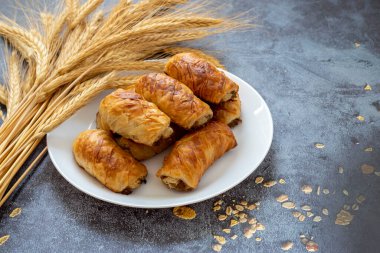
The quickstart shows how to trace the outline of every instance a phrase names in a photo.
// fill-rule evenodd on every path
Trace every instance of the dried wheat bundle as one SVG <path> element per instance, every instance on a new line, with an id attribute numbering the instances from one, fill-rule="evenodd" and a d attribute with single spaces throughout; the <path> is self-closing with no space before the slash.
<path id="1" fill-rule="evenodd" d="M 120 0 L 109 13 L 98 9 L 104 0 L 87 0 L 82 6 L 79 0 L 64 0 L 55 12 L 40 12 L 38 18 L 27 16 L 31 23 L 29 28 L 24 28 L 8 18 L 0 16 L 0 34 L 10 46 L 5 49 L 8 55 L 6 81 L 5 86 L 0 84 L 0 103 L 6 106 L 7 112 L 5 119 L 2 112 L 0 116 L 4 121 L 0 128 L 0 206 L 5 202 L 17 186 L 25 177 L 46 151 L 46 148 L 18 179 L 14 184 L 9 184 L 46 134 L 67 119 L 102 91 L 112 88 L 127 87 L 135 83 L 139 76 L 127 74 L 133 71 L 162 71 L 165 63 L 165 57 L 181 52 L 191 51 L 222 67 L 218 60 L 198 49 L 182 47 L 177 43 L 204 38 L 210 35 L 253 26 L 239 18 L 221 18 L 217 6 L 217 1 L 155 0 L 142 0 L 138 1 Z"/>

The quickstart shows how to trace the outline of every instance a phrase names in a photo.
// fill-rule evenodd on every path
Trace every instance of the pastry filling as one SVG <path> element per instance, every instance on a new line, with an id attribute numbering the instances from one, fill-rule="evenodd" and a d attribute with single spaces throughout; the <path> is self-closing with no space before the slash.
<path id="1" fill-rule="evenodd" d="M 182 181 L 182 180 L 169 177 L 165 176 L 162 176 L 161 178 L 164 184 L 165 184 L 171 189 L 175 189 L 181 191 L 189 191 L 193 189 L 190 187 Z"/>

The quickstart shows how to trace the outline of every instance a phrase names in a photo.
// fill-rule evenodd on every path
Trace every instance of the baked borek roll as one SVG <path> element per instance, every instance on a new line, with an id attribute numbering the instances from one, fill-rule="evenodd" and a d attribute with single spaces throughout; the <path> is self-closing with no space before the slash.
<path id="1" fill-rule="evenodd" d="M 162 73 L 151 73 L 141 77 L 135 87 L 137 93 L 141 94 L 145 99 L 156 104 L 158 108 L 168 115 L 174 123 L 186 129 L 200 126 L 212 119 L 213 113 L 209 105 L 197 98 L 187 86 L 176 80 Z"/>
<path id="2" fill-rule="evenodd" d="M 204 100 L 218 105 L 221 102 L 227 101 L 233 98 L 237 94 L 239 89 L 238 85 L 228 78 L 222 71 L 218 70 L 216 66 L 204 59 L 192 53 L 179 53 L 181 54 L 174 55 L 168 62 L 165 67 L 165 72 L 170 76 L 178 80 L 188 86 L 193 91 L 195 95 Z"/>
<path id="3" fill-rule="evenodd" d="M 105 130 L 109 130 L 135 142 L 151 146 L 160 139 L 169 137 L 173 131 L 170 125 L 170 118 L 164 113 L 154 104 L 143 99 L 141 95 L 131 91 L 127 91 L 122 89 L 118 89 L 107 96 L 101 101 L 99 108 L 99 112 L 97 116 L 97 123 L 99 127 Z"/>
<path id="4" fill-rule="evenodd" d="M 228 101 L 220 103 L 220 104 L 213 106 L 214 118 L 214 119 L 218 121 L 226 124 L 230 126 L 231 127 L 235 126 L 241 122 L 241 102 L 239 97 L 237 93 L 236 97 Z"/>
<path id="5" fill-rule="evenodd" d="M 128 194 L 132 192 L 132 190 L 138 188 L 142 182 L 144 182 L 147 175 L 147 170 L 145 166 L 137 161 L 129 154 L 120 148 L 112 138 L 111 133 L 104 130 L 100 130 L 88 130 L 80 133 L 73 143 L 73 151 L 75 159 L 79 165 L 83 168 L 91 175 L 108 188 L 113 191 L 119 193 Z"/>
<path id="6" fill-rule="evenodd" d="M 198 184 L 206 170 L 219 158 L 225 153 L 237 145 L 235 138 L 231 130 L 226 124 L 216 121 L 212 121 L 204 127 L 185 136 L 180 140 L 176 142 L 173 149 L 169 155 L 165 157 L 163 166 L 158 170 L 157 175 L 168 188 L 174 189 L 180 191 L 187 191 L 194 190 L 198 185 Z"/>

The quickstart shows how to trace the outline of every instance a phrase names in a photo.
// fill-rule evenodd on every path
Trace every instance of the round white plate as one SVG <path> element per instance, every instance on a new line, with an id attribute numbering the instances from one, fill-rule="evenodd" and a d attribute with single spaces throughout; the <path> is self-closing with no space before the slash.
<path id="1" fill-rule="evenodd" d="M 125 195 L 112 192 L 78 166 L 74 159 L 72 152 L 72 144 L 77 135 L 86 129 L 95 128 L 95 117 L 100 100 L 108 93 L 103 93 L 86 106 L 77 112 L 72 117 L 48 134 L 47 139 L 49 154 L 55 166 L 61 175 L 70 183 L 78 189 L 96 198 L 112 203 L 126 206 L 142 208 L 164 208 L 184 205 L 199 202 L 211 198 L 228 190 L 240 183 L 246 178 L 258 167 L 265 157 L 271 145 L 273 134 L 273 124 L 271 114 L 266 103 L 256 90 L 244 81 L 232 74 L 226 72 L 226 74 L 241 87 L 239 92 L 242 103 L 242 123 L 232 129 L 239 145 L 227 153 L 210 167 L 202 178 L 197 189 L 186 193 L 169 190 L 155 175 L 162 164 L 164 156 L 169 152 L 171 148 L 165 152 L 144 162 L 148 169 L 147 183 L 143 184 L 130 195 Z"/>

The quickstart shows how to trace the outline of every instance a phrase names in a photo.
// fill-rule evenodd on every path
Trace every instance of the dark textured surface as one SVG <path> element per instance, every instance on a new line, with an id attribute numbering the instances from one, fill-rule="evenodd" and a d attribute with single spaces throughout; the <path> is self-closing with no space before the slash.
<path id="1" fill-rule="evenodd" d="M 362 174 L 359 167 L 364 163 L 371 164 L 380 172 L 380 114 L 379 110 L 380 98 L 380 1 L 348 1 L 344 0 L 316 1 L 266 1 L 236 0 L 227 2 L 225 10 L 230 13 L 252 9 L 260 26 L 252 32 L 238 33 L 219 36 L 212 40 L 210 49 L 217 50 L 229 70 L 253 85 L 266 100 L 273 114 L 275 132 L 272 147 L 266 159 L 256 172 L 238 186 L 221 196 L 192 206 L 197 211 L 198 217 L 190 222 L 174 218 L 170 209 L 154 210 L 133 209 L 105 203 L 88 196 L 73 187 L 61 177 L 47 157 L 0 211 L 0 236 L 10 234 L 10 239 L 0 248 L 2 252 L 55 252 L 59 251 L 80 252 L 151 252 L 155 251 L 178 252 L 195 252 L 212 251 L 213 234 L 224 234 L 220 231 L 225 226 L 211 209 L 213 201 L 222 198 L 230 204 L 232 199 L 246 199 L 250 201 L 261 201 L 261 209 L 250 213 L 267 227 L 249 240 L 241 235 L 242 226 L 234 227 L 234 231 L 239 235 L 238 239 L 227 241 L 223 248 L 224 252 L 281 252 L 281 241 L 290 240 L 296 244 L 291 252 L 307 252 L 299 239 L 299 233 L 311 234 L 319 245 L 321 252 L 376 252 L 380 231 L 380 177 Z M 290 211 L 282 208 L 274 199 L 280 193 L 287 193 L 298 205 L 311 204 L 314 213 L 320 214 L 323 220 L 317 224 L 308 219 L 304 222 L 297 222 Z M 351 211 L 355 216 L 351 225 L 345 227 L 334 225 L 336 214 L 344 204 L 354 204 L 357 194 L 362 194 L 367 198 L 358 211 Z M 285 179 L 287 184 L 266 188 L 254 184 L 254 178 L 261 174 L 267 179 Z M 304 195 L 299 189 L 306 183 L 315 187 L 312 195 Z M 22 215 L 12 219 L 7 216 L 16 207 L 22 207 Z M 315 191 L 317 185 L 330 190 L 330 194 L 317 196 Z M 11 0 L 1 0 L 0 9 L 9 11 Z M 325 149 L 315 149 L 314 142 L 320 142 L 326 145 Z M 326 217 L 321 214 L 321 208 L 329 208 L 330 215 Z M 371 84 L 373 91 L 364 91 L 363 86 L 367 83 Z M 359 122 L 355 117 L 359 114 L 365 116 L 365 122 Z M 344 166 L 344 174 L 338 174 L 337 166 Z M 373 152 L 362 151 L 369 146 L 375 147 Z M 349 197 L 342 194 L 342 189 L 348 189 Z M 255 242 L 255 236 L 264 238 L 261 242 Z M 360 47 L 355 48 L 354 41 L 360 42 Z"/>

